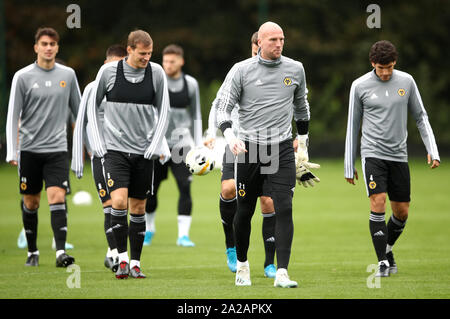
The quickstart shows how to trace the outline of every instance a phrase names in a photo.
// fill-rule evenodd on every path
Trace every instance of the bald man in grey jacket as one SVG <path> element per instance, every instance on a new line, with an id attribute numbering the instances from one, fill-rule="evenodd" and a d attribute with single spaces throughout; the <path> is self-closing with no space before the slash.
<path id="1" fill-rule="evenodd" d="M 272 22 L 265 22 L 258 31 L 258 44 L 260 48 L 258 55 L 235 64 L 229 72 L 223 84 L 216 106 L 218 125 L 222 131 L 232 152 L 235 156 L 235 174 L 238 198 L 236 215 L 234 220 L 237 260 L 237 267 L 235 283 L 238 287 L 251 285 L 249 264 L 247 257 L 251 227 L 251 219 L 255 208 L 257 197 L 261 194 L 263 182 L 267 180 L 270 187 L 276 213 L 275 237 L 277 261 L 277 269 L 274 286 L 286 288 L 297 287 L 297 282 L 290 279 L 287 273 L 293 236 L 292 199 L 295 187 L 296 175 L 295 157 L 292 142 L 292 131 L 291 122 L 294 115 L 299 135 L 307 136 L 310 116 L 306 85 L 305 73 L 302 63 L 283 56 L 284 34 L 280 26 Z M 237 102 L 239 105 L 239 135 L 235 136 L 231 127 L 231 112 Z"/>

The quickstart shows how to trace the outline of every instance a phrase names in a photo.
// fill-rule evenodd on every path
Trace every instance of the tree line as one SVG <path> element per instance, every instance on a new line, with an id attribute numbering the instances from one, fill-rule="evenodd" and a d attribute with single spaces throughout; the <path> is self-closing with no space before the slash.
<path id="1" fill-rule="evenodd" d="M 35 58 L 33 47 L 35 30 L 41 26 L 53 26 L 61 35 L 59 58 L 76 71 L 81 89 L 93 79 L 103 62 L 106 48 L 113 43 L 126 44 L 127 33 L 138 28 L 148 31 L 154 40 L 154 53 L 151 60 L 161 64 L 161 52 L 167 44 L 176 43 L 184 47 L 186 64 L 183 70 L 197 79 L 200 84 L 203 123 L 206 130 L 209 110 L 218 88 L 233 64 L 250 56 L 250 38 L 262 22 L 269 20 L 276 22 L 284 29 L 286 40 L 283 54 L 302 62 L 305 67 L 311 112 L 310 134 L 312 151 L 327 156 L 318 145 L 336 145 L 327 149 L 327 153 L 338 156 L 343 155 L 349 92 L 352 81 L 371 69 L 368 57 L 370 46 L 378 40 L 387 39 L 395 44 L 399 52 L 399 56 L 396 67 L 414 76 L 420 91 L 441 152 L 445 152 L 450 144 L 450 131 L 448 123 L 450 116 L 450 79 L 448 54 L 450 47 L 450 41 L 447 33 L 450 28 L 450 2 L 445 0 L 417 1 L 377 1 L 380 11 L 380 28 L 369 28 L 367 7 L 374 1 L 288 0 L 209 0 L 174 1 L 156 0 L 120 2 L 77 1 L 80 12 L 80 28 L 69 28 L 67 22 L 70 13 L 66 10 L 71 1 L 20 1 L 4 0 L 4 23 L 6 43 L 4 53 L 6 85 L 4 90 L 8 96 L 13 75 L 19 69 L 33 62 Z M 3 95 L 0 107 L 1 141 L 4 145 L 7 100 Z M 420 145 L 421 140 L 411 116 L 409 145 Z M 418 152 L 426 152 L 422 146 Z"/>

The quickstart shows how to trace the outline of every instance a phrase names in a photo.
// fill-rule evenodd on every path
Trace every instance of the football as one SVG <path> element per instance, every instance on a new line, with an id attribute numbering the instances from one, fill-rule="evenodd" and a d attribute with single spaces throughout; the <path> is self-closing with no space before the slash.
<path id="1" fill-rule="evenodd" d="M 74 205 L 79 205 L 83 206 L 83 205 L 87 206 L 92 204 L 92 198 L 91 194 L 86 191 L 84 191 L 82 190 L 75 193 L 73 197 L 73 201 Z"/>
<path id="2" fill-rule="evenodd" d="M 207 148 L 202 146 L 203 147 L 196 147 L 190 150 L 187 155 L 185 163 L 191 174 L 198 175 L 205 175 L 214 169 L 215 163 L 214 156 L 212 152 Z"/>

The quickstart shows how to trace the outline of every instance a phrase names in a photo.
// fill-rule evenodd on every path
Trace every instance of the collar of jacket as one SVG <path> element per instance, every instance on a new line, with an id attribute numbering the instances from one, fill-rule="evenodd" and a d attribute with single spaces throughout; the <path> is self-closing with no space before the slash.
<path id="1" fill-rule="evenodd" d="M 268 60 L 261 57 L 261 50 L 259 47 L 258 52 L 258 61 L 259 63 L 269 67 L 273 67 L 279 65 L 281 62 L 281 56 L 278 58 L 274 60 Z"/>

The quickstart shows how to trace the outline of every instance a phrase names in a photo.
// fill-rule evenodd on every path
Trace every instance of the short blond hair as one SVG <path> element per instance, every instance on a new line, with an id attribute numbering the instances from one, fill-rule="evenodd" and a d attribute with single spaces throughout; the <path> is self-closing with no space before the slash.
<path id="1" fill-rule="evenodd" d="M 145 47 L 149 46 L 153 44 L 153 41 L 150 35 L 146 31 L 140 30 L 131 31 L 128 37 L 127 45 L 134 49 L 135 49 L 138 43 L 142 43 Z"/>

